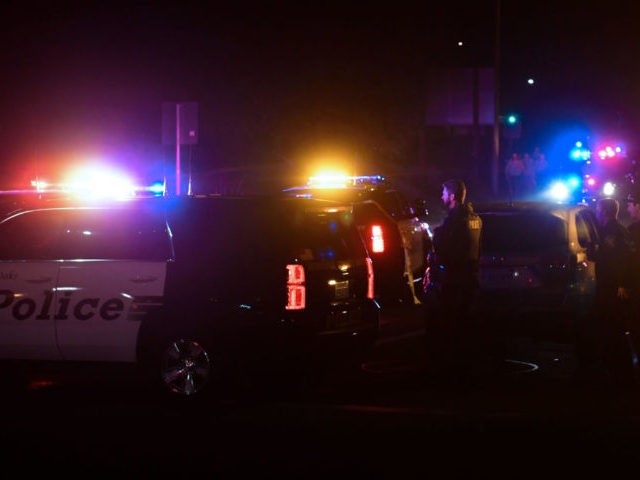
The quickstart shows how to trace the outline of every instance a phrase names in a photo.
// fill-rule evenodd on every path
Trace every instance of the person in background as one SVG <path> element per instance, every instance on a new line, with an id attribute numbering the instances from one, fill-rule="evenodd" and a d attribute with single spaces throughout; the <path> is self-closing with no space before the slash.
<path id="1" fill-rule="evenodd" d="M 627 212 L 629 216 L 630 222 L 627 228 L 634 242 L 637 251 L 640 253 L 640 243 L 640 190 L 629 193 L 626 200 Z"/>
<path id="2" fill-rule="evenodd" d="M 442 201 L 448 212 L 442 224 L 435 228 L 433 238 L 433 253 L 430 259 L 428 273 L 425 286 L 425 322 L 427 342 L 427 357 L 437 376 L 447 381 L 466 383 L 470 378 L 472 364 L 476 359 L 473 354 L 480 342 L 478 319 L 471 315 L 471 308 L 476 298 L 479 285 L 478 275 L 482 219 L 474 212 L 471 204 L 466 203 L 466 187 L 463 181 L 454 179 L 442 183 Z"/>
<path id="3" fill-rule="evenodd" d="M 505 176 L 509 192 L 510 200 L 519 200 L 523 192 L 525 173 L 525 165 L 518 153 L 513 153 L 512 155 L 505 165 Z"/>
<path id="4" fill-rule="evenodd" d="M 535 171 L 536 183 L 538 188 L 543 188 L 547 186 L 548 178 L 548 163 L 546 159 L 545 154 L 540 151 L 539 147 L 535 147 L 534 151 L 532 155 L 533 163 Z"/>
<path id="5" fill-rule="evenodd" d="M 522 179 L 523 183 L 522 187 L 524 196 L 528 197 L 534 193 L 536 188 L 536 171 L 533 159 L 528 153 L 524 153 L 522 159 L 524 166 L 524 171 L 522 175 Z"/>

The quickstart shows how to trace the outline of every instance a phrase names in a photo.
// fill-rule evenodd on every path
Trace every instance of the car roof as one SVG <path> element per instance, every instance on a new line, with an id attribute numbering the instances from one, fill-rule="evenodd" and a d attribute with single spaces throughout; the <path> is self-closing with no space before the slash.
<path id="1" fill-rule="evenodd" d="M 492 202 L 474 203 L 473 208 L 476 213 L 520 213 L 524 212 L 541 213 L 565 212 L 575 210 L 588 209 L 590 206 L 583 204 L 561 204 L 552 202 L 538 201 L 530 201 L 526 202 Z"/>
<path id="2" fill-rule="evenodd" d="M 385 177 L 381 175 L 362 175 L 356 176 L 339 177 L 338 179 L 331 178 L 323 183 L 323 179 L 317 180 L 310 179 L 308 183 L 283 189 L 282 193 L 295 194 L 333 192 L 354 192 L 359 193 L 366 192 L 395 191 L 393 184 Z"/>
<path id="3" fill-rule="evenodd" d="M 38 209 L 93 209 L 126 210 L 152 209 L 158 212 L 175 213 L 208 204 L 222 207 L 224 203 L 230 207 L 243 205 L 248 209 L 254 208 L 263 212 L 270 206 L 278 205 L 284 208 L 296 208 L 308 212 L 334 212 L 339 210 L 346 213 L 352 212 L 352 207 L 343 203 L 322 199 L 284 197 L 269 195 L 230 195 L 208 194 L 156 197 L 136 197 L 122 200 L 106 199 L 84 199 L 72 196 L 56 194 L 28 194 L 0 195 L 0 220 L 18 213 Z"/>

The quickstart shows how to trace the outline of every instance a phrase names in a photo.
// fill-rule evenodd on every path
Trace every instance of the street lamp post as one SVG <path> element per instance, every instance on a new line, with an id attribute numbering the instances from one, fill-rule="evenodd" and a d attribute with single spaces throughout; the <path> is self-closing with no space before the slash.
<path id="1" fill-rule="evenodd" d="M 180 103 L 176 103 L 176 174 L 176 195 L 178 196 L 181 194 L 180 189 L 181 178 L 180 167 L 180 152 L 181 146 L 180 123 Z"/>

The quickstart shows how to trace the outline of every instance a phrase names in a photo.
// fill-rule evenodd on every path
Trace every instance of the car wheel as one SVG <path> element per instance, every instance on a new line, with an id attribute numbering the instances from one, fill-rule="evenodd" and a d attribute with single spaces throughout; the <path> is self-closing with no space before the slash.
<path id="1" fill-rule="evenodd" d="M 171 392 L 185 396 L 197 394 L 207 387 L 213 375 L 212 358 L 210 354 L 199 342 L 184 338 L 180 338 L 169 343 L 162 351 L 160 355 L 160 377 L 163 383 Z"/>

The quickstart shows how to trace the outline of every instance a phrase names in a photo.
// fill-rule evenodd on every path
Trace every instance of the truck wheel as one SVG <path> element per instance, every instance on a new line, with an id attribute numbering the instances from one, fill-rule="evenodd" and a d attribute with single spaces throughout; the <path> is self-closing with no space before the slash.
<path id="1" fill-rule="evenodd" d="M 190 396 L 201 392 L 210 382 L 214 373 L 211 354 L 197 341 L 185 338 L 179 338 L 168 343 L 160 353 L 160 377 L 163 384 L 172 392 L 184 396 Z"/>

